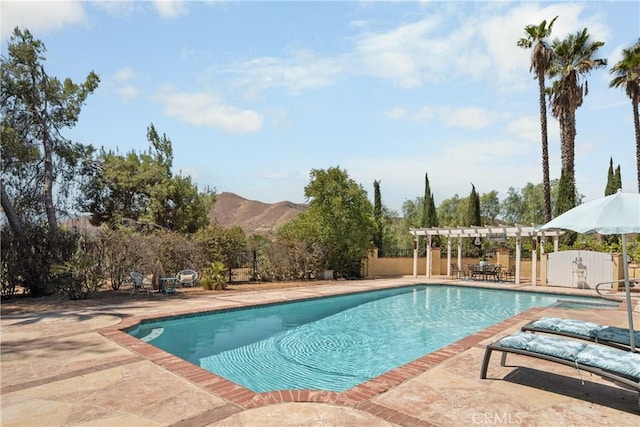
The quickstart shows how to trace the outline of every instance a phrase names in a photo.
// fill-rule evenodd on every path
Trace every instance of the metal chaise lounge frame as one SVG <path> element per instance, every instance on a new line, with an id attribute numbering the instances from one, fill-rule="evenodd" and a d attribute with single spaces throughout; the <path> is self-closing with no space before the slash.
<path id="1" fill-rule="evenodd" d="M 573 367 L 579 370 L 592 373 L 613 381 L 620 385 L 633 389 L 638 392 L 638 403 L 640 406 L 640 376 L 633 375 L 601 367 L 579 363 L 575 360 L 551 355 L 525 349 L 501 345 L 500 340 L 510 337 L 503 337 L 502 339 L 488 345 L 486 348 L 482 364 L 480 376 L 482 380 L 487 378 L 488 365 L 493 351 L 498 351 L 502 352 L 500 364 L 506 367 L 506 359 L 507 353 L 511 353 L 557 363 L 563 365 Z M 637 353 L 611 348 L 608 349 L 612 352 L 621 352 L 621 354 L 627 354 L 633 357 L 640 357 Z M 592 347 L 602 347 L 597 344 L 584 343 L 585 348 Z M 572 340 L 555 337 L 555 340 L 569 342 L 577 342 Z M 520 332 L 520 334 L 535 336 L 534 334 L 527 334 Z M 514 338 L 517 334 L 510 336 Z"/>
<path id="2" fill-rule="evenodd" d="M 591 322 L 582 321 L 577 319 L 567 319 L 548 317 L 544 317 L 539 319 L 533 320 L 521 327 L 522 332 L 543 333 L 564 336 L 577 339 L 585 340 L 605 345 L 627 351 L 630 351 L 629 336 L 629 329 L 602 325 Z M 606 335 L 602 336 L 598 336 L 597 331 L 585 331 L 585 333 L 574 332 L 567 330 L 552 329 L 540 326 L 540 323 L 545 320 L 550 321 L 560 320 L 564 321 L 584 323 L 586 325 L 592 325 L 604 331 L 612 330 L 620 333 L 624 340 L 618 340 L 615 336 L 607 337 Z M 635 332 L 637 342 L 640 342 L 640 335 L 637 331 Z M 634 351 L 638 352 L 640 351 L 637 347 Z"/>

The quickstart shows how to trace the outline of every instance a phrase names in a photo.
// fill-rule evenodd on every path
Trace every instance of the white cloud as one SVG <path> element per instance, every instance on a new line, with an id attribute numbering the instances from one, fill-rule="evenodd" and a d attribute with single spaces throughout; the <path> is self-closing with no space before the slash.
<path id="1" fill-rule="evenodd" d="M 240 85 L 247 87 L 251 97 L 267 89 L 275 87 L 285 87 L 289 93 L 295 95 L 305 91 L 333 85 L 336 79 L 344 73 L 343 59 L 339 57 L 318 57 L 312 52 L 305 50 L 297 50 L 289 58 L 283 59 L 272 57 L 261 57 L 222 69 L 222 72 L 229 72 L 237 75 Z M 217 68 L 214 72 L 220 72 Z"/>
<path id="2" fill-rule="evenodd" d="M 196 126 L 204 126 L 218 128 L 230 133 L 254 133 L 262 129 L 263 119 L 259 113 L 251 110 L 245 110 L 232 106 L 226 105 L 214 94 L 205 92 L 197 93 L 179 93 L 168 87 L 161 89 L 156 99 L 164 105 L 164 112 L 168 117 L 173 117 L 184 123 Z"/>
<path id="3" fill-rule="evenodd" d="M 180 16 L 186 15 L 188 11 L 187 5 L 185 1 L 177 0 L 154 0 L 153 4 L 155 8 L 162 17 L 167 18 L 174 18 Z"/>
<path id="4" fill-rule="evenodd" d="M 524 35 L 524 26 L 559 17 L 554 26 L 553 36 L 563 37 L 587 26 L 594 39 L 605 40 L 610 31 L 598 15 L 585 15 L 585 4 L 491 3 L 478 3 L 439 8 L 437 17 L 425 9 L 426 16 L 422 19 L 382 31 L 364 31 L 355 38 L 351 50 L 331 56 L 323 56 L 309 50 L 298 50 L 285 57 L 260 57 L 227 67 L 222 72 L 237 74 L 242 86 L 249 88 L 253 96 L 271 87 L 283 87 L 293 94 L 332 85 L 343 79 L 359 76 L 371 76 L 389 81 L 400 87 L 410 89 L 419 87 L 428 82 L 444 81 L 466 84 L 472 81 L 484 80 L 501 92 L 513 92 L 530 88 L 532 83 L 522 76 L 529 75 L 529 52 L 517 46 L 516 41 Z M 461 14 L 458 8 L 477 8 L 473 13 Z M 351 22 L 353 28 L 360 28 L 360 22 Z M 444 26 L 444 22 L 456 24 Z"/>
<path id="5" fill-rule="evenodd" d="M 40 34 L 60 29 L 66 26 L 71 25 L 84 23 L 87 18 L 83 3 L 79 1 L 41 1 L 37 2 L 29 1 L 7 1 L 3 0 L 1 5 L 0 24 L 1 30 L 0 34 L 3 39 L 8 38 L 12 33 L 14 28 L 17 26 L 22 30 L 27 29 L 33 34 L 35 38 L 39 38 Z"/>
<path id="6" fill-rule="evenodd" d="M 408 113 L 406 109 L 399 107 L 396 106 L 391 108 L 385 112 L 386 117 L 387 117 L 393 120 L 397 120 L 401 119 L 406 118 Z"/>
<path id="7" fill-rule="evenodd" d="M 117 71 L 113 78 L 114 81 L 119 82 L 125 82 L 131 80 L 135 75 L 135 74 L 134 70 L 130 67 L 126 67 Z"/>
<path id="8" fill-rule="evenodd" d="M 487 127 L 493 120 L 490 113 L 486 110 L 482 108 L 472 107 L 468 107 L 462 108 L 455 109 L 440 118 L 449 126 L 454 127 L 461 127 L 469 129 L 479 129 Z"/>
<path id="9" fill-rule="evenodd" d="M 488 111 L 484 108 L 474 107 L 453 108 L 448 106 L 424 106 L 412 113 L 399 107 L 394 107 L 386 113 L 387 117 L 395 120 L 400 119 L 406 119 L 412 122 L 421 123 L 436 122 L 448 127 L 471 129 L 475 130 L 485 128 L 498 120 L 503 119 L 506 115 L 502 113 Z"/>
<path id="10" fill-rule="evenodd" d="M 117 87 L 116 92 L 120 99 L 127 102 L 138 98 L 139 94 L 139 90 L 133 85 L 126 85 Z"/>
<path id="11" fill-rule="evenodd" d="M 119 70 L 109 79 L 105 82 L 107 86 L 113 90 L 122 101 L 129 102 L 139 97 L 140 91 L 136 85 L 135 86 L 136 74 L 132 67 L 124 67 Z"/>

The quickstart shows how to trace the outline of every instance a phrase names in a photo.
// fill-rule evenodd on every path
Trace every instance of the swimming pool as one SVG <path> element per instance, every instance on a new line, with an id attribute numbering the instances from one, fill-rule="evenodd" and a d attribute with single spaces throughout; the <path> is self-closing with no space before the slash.
<path id="1" fill-rule="evenodd" d="M 313 389 L 343 391 L 456 341 L 532 307 L 549 306 L 558 302 L 558 295 L 438 285 L 420 285 L 242 309 L 228 310 L 157 321 L 146 321 L 126 332 L 153 345 L 256 392 L 290 389 Z M 572 298 L 577 301 L 593 302 L 595 298 Z"/>

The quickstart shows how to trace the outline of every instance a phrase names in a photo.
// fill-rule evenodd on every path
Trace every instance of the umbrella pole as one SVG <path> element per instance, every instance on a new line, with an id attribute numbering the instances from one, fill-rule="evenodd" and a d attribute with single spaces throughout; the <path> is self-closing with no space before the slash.
<path id="1" fill-rule="evenodd" d="M 630 345 L 631 351 L 635 351 L 634 329 L 633 322 L 633 314 L 630 291 L 629 275 L 628 270 L 627 252 L 626 247 L 626 239 L 625 234 L 622 234 L 622 251 L 624 266 L 623 270 L 624 274 L 625 289 L 627 305 L 628 319 L 630 335 Z"/>

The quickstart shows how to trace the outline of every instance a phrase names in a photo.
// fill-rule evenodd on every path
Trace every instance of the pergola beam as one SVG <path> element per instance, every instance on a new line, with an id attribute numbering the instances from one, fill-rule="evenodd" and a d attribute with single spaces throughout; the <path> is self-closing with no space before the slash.
<path id="1" fill-rule="evenodd" d="M 419 239 L 420 236 L 425 236 L 428 243 L 426 256 L 427 260 L 426 271 L 426 277 L 431 278 L 431 244 L 432 236 L 447 236 L 448 258 L 448 264 L 450 264 L 451 242 L 450 238 L 458 238 L 458 264 L 461 264 L 461 255 L 460 251 L 462 238 L 503 238 L 514 237 L 516 240 L 516 272 L 515 283 L 520 284 L 521 241 L 522 237 L 531 237 L 535 241 L 537 246 L 538 238 L 550 237 L 554 237 L 554 250 L 557 251 L 558 239 L 565 232 L 561 230 L 537 230 L 535 226 L 531 226 L 514 225 L 512 226 L 475 226 L 432 228 L 412 228 L 409 230 L 413 237 L 414 241 L 414 252 L 413 275 L 417 279 L 417 270 Z M 534 255 L 532 270 L 532 274 L 537 274 L 537 256 Z M 532 277 L 532 282 L 535 287 L 536 282 L 536 277 Z M 451 275 L 450 268 L 448 265 L 447 274 Z"/>

